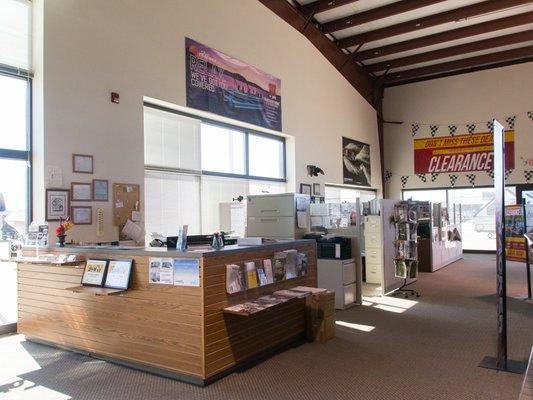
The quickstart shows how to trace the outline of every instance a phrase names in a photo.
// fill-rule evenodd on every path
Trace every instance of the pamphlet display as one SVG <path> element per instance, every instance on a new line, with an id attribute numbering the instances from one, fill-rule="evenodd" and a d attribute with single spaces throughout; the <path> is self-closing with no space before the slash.
<path id="1" fill-rule="evenodd" d="M 408 289 L 403 289 L 407 284 L 407 278 L 417 278 L 418 266 L 417 239 L 418 216 L 419 212 L 417 202 L 407 201 L 398 202 L 394 207 L 394 221 L 396 229 L 395 252 L 394 262 L 395 266 L 395 277 L 404 279 L 404 285 L 398 289 L 398 293 L 402 293 L 407 297 L 409 292 L 419 297 L 418 292 Z"/>
<path id="2" fill-rule="evenodd" d="M 244 262 L 244 265 L 230 264 L 226 265 L 226 292 L 230 294 L 241 292 L 246 290 L 284 281 L 288 279 L 298 278 L 307 274 L 308 268 L 308 259 L 306 253 L 300 253 L 294 249 L 287 250 L 275 253 L 272 259 L 265 259 L 259 262 L 253 261 Z"/>
<path id="3" fill-rule="evenodd" d="M 107 269 L 108 260 L 93 259 L 88 259 L 86 263 L 82 279 L 82 285 L 89 286 L 101 286 L 103 285 Z"/>
<path id="4" fill-rule="evenodd" d="M 119 260 L 109 260 L 105 282 L 104 287 L 109 288 L 116 289 L 120 289 L 127 290 L 129 287 L 133 263 L 133 259 L 121 259 Z"/>

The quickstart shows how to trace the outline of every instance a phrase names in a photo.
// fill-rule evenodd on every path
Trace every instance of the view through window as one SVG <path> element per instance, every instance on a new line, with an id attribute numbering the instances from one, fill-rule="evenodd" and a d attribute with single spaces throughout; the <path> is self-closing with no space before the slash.
<path id="1" fill-rule="evenodd" d="M 468 250 L 482 250 L 492 251 L 496 249 L 495 234 L 495 214 L 494 201 L 495 197 L 493 187 L 488 187 L 484 188 L 463 188 L 428 190 L 403 190 L 403 199 L 411 198 L 414 200 L 437 202 L 452 204 L 461 204 L 462 216 L 462 231 L 463 249 Z M 506 204 L 516 204 L 515 186 L 507 186 L 505 192 L 505 200 Z"/>

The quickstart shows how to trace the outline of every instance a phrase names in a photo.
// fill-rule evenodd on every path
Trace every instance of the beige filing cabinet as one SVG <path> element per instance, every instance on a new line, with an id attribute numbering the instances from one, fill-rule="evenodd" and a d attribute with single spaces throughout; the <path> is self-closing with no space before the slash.
<path id="1" fill-rule="evenodd" d="M 364 225 L 365 251 L 366 283 L 382 284 L 384 267 L 383 262 L 383 243 L 384 245 L 381 217 L 378 215 L 370 215 L 364 217 L 365 224 Z"/>
<path id="2" fill-rule="evenodd" d="M 280 239 L 290 239 L 302 237 L 307 232 L 309 225 L 309 213 L 310 195 L 287 193 L 283 194 L 249 195 L 247 201 L 247 236 Z M 302 213 L 300 227 L 298 223 L 298 212 Z"/>
<path id="3" fill-rule="evenodd" d="M 355 304 L 356 298 L 356 267 L 354 259 L 347 259 L 343 260 L 333 259 L 317 259 L 317 283 L 318 287 L 325 288 L 331 291 L 335 292 L 335 309 L 344 309 Z"/>

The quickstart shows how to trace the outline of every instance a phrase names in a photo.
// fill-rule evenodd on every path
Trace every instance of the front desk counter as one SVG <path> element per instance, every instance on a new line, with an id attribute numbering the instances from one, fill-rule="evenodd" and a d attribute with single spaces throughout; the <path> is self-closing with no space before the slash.
<path id="1" fill-rule="evenodd" d="M 72 287 L 80 284 L 85 262 L 61 266 L 35 262 L 18 261 L 18 306 L 19 311 L 18 332 L 24 334 L 28 339 L 72 350 L 124 365 L 199 385 L 204 385 L 303 338 L 306 327 L 304 301 L 299 299 L 285 303 L 247 317 L 223 313 L 223 308 L 279 290 L 301 285 L 314 287 L 317 283 L 316 244 L 314 240 L 296 240 L 257 246 L 230 246 L 218 251 L 211 250 L 184 252 L 155 248 L 120 250 L 112 249 L 91 249 L 71 247 L 52 249 L 50 253 L 76 253 L 89 258 L 133 258 L 134 266 L 130 289 L 124 292 L 105 296 L 73 291 Z M 304 276 L 229 295 L 225 292 L 226 264 L 241 264 L 247 261 L 259 261 L 273 257 L 274 252 L 295 249 L 308 255 L 308 273 Z M 149 257 L 196 258 L 200 260 L 200 287 L 187 287 L 149 283 Z"/>

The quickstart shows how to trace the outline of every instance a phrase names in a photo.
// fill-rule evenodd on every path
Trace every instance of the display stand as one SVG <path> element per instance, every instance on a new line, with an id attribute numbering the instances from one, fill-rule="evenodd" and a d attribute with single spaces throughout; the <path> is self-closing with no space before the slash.
<path id="1" fill-rule="evenodd" d="M 393 295 L 403 295 L 406 299 L 410 296 L 420 297 L 420 293 L 413 289 L 407 288 L 408 285 L 407 278 L 416 278 L 418 265 L 417 244 L 418 210 L 418 204 L 410 201 L 402 201 L 394 205 L 394 221 L 396 229 L 395 252 L 394 262 L 395 264 L 395 276 L 404 279 L 403 285 L 394 292 Z"/>
<path id="2" fill-rule="evenodd" d="M 505 167 L 505 132 L 503 126 L 497 121 L 493 119 L 493 132 L 494 164 L 493 162 L 495 198 L 494 202 L 495 210 L 496 236 L 496 256 L 497 288 L 497 350 L 496 357 L 485 356 L 478 366 L 484 368 L 520 374 L 524 372 L 526 367 L 524 363 L 519 361 L 508 360 L 507 343 L 507 304 L 506 281 L 505 233 Z"/>

